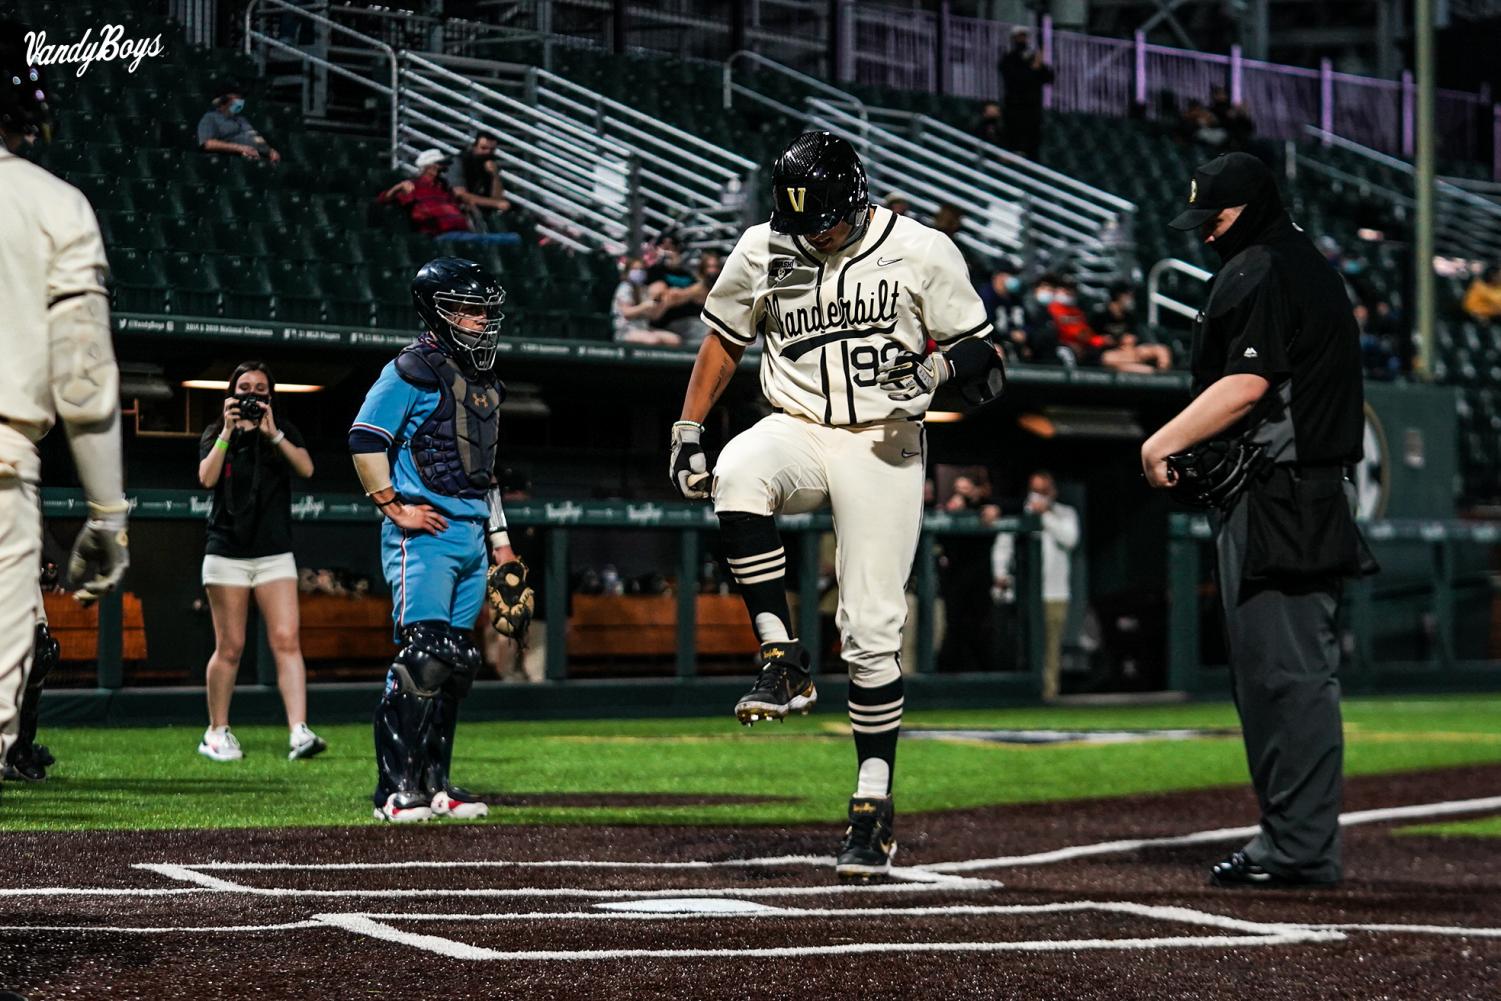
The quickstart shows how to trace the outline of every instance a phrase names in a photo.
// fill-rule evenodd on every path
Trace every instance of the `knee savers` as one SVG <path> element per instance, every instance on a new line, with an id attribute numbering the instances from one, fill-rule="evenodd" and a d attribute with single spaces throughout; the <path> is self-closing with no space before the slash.
<path id="1" fill-rule="evenodd" d="M 467 635 L 442 622 L 419 622 L 406 627 L 401 633 L 402 645 L 392 664 L 392 671 L 397 677 L 400 690 L 424 698 L 431 698 L 441 692 L 460 700 L 468 693 L 478 672 L 482 658 L 479 650 Z"/>

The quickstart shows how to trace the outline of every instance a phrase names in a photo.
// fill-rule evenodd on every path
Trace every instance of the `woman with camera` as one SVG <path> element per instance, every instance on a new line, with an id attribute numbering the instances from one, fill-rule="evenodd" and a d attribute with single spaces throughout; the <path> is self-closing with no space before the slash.
<path id="1" fill-rule="evenodd" d="M 298 429 L 274 411 L 274 378 L 264 363 L 247 360 L 232 375 L 221 419 L 206 428 L 200 442 L 199 484 L 213 492 L 202 578 L 211 608 L 216 645 L 207 667 L 206 688 L 210 722 L 197 752 L 218 761 L 238 760 L 244 755 L 228 724 L 229 707 L 245 642 L 249 604 L 253 593 L 264 622 L 290 729 L 288 759 L 309 758 L 326 749 L 326 742 L 307 727 L 305 669 L 300 647 L 297 572 L 291 544 L 291 477 L 311 478 L 314 466 Z"/>

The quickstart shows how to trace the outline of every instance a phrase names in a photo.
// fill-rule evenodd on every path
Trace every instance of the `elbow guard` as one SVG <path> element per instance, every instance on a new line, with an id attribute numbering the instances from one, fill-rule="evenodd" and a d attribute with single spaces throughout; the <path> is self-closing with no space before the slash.
<path id="1" fill-rule="evenodd" d="M 1006 382 L 1004 357 L 999 347 L 985 338 L 973 337 L 963 340 L 945 353 L 953 370 L 951 383 L 957 390 L 966 408 L 976 408 L 994 401 L 1004 393 Z"/>
<path id="2" fill-rule="evenodd" d="M 108 303 L 103 293 L 91 291 L 65 297 L 54 303 L 48 312 L 52 398 L 60 420 L 69 426 L 93 426 L 110 421 L 119 410 L 119 375 L 111 343 Z"/>

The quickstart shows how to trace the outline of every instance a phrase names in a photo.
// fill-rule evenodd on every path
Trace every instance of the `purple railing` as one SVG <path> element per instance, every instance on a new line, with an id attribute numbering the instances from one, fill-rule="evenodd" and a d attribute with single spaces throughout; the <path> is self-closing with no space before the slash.
<path id="1" fill-rule="evenodd" d="M 1226 86 L 1254 119 L 1259 137 L 1300 139 L 1311 124 L 1380 151 L 1410 159 L 1414 149 L 1415 105 L 1411 75 L 1392 81 L 1335 72 L 1327 61 L 1317 70 L 1244 59 L 1237 48 L 1227 55 L 1176 49 L 1147 42 L 1142 35 L 1129 41 L 1054 30 L 1046 17 L 1036 33 L 1058 77 L 1045 98 L 1050 109 L 1110 116 L 1144 113 L 1149 119 L 1176 115 L 1189 99 L 1207 100 L 1213 86 Z M 999 96 L 998 57 L 1006 50 L 1012 23 L 860 3 L 842 4 L 840 23 L 848 44 L 840 78 L 856 82 L 924 90 L 939 90 L 957 96 L 989 100 Z M 1436 147 L 1439 157 L 1490 162 L 1496 179 L 1501 179 L 1501 104 L 1493 104 L 1490 95 L 1440 89 L 1435 94 Z"/>

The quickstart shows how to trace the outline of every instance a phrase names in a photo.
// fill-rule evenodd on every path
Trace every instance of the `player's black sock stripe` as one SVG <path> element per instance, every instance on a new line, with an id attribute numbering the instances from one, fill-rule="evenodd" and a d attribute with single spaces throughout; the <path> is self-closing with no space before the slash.
<path id="1" fill-rule="evenodd" d="M 884 761 L 888 767 L 888 774 L 894 774 L 894 758 L 900 730 L 902 708 L 904 704 L 904 679 L 898 676 L 894 681 L 875 687 L 863 687 L 851 682 L 847 696 L 852 730 L 858 761 L 862 762 L 874 758 Z M 881 719 L 868 719 L 874 716 Z"/>
<path id="2" fill-rule="evenodd" d="M 744 600 L 753 624 L 760 615 L 769 614 L 781 622 L 787 635 L 792 635 L 785 585 L 785 551 L 772 516 L 740 512 L 721 512 L 719 516 L 723 554 Z"/>

